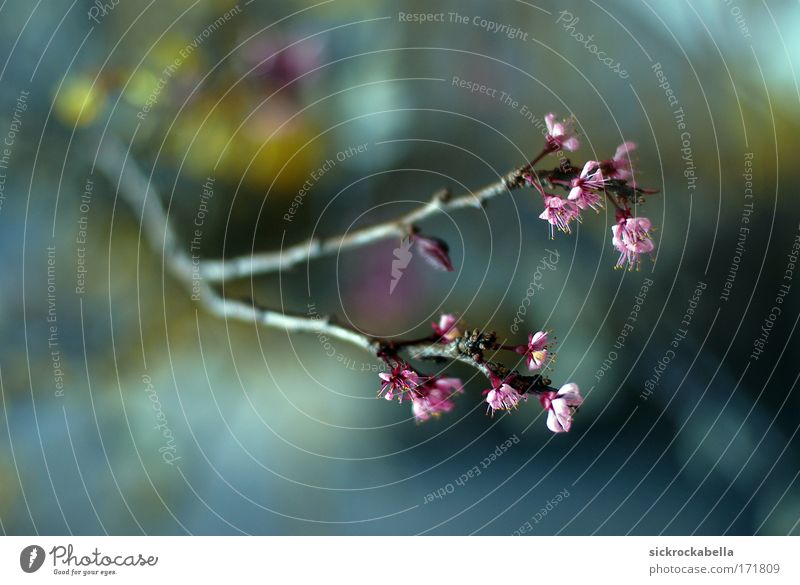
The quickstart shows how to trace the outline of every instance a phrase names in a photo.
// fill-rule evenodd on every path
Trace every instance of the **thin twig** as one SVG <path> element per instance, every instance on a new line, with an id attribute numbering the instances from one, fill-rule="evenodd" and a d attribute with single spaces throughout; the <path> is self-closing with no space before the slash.
<path id="1" fill-rule="evenodd" d="M 154 253 L 161 255 L 169 270 L 204 307 L 217 316 L 249 322 L 294 332 L 313 331 L 323 331 L 332 337 L 343 340 L 368 350 L 377 346 L 375 341 L 351 329 L 334 323 L 328 318 L 316 318 L 258 307 L 254 303 L 224 298 L 216 289 L 204 282 L 193 280 L 194 265 L 191 258 L 180 244 L 164 210 L 161 198 L 157 190 L 138 166 L 123 145 L 114 139 L 107 138 L 98 154 L 97 161 L 98 169 L 113 183 L 117 184 L 117 193 L 136 214 L 140 214 L 143 231 Z"/>
<path id="2" fill-rule="evenodd" d="M 566 161 L 561 168 L 539 171 L 533 170 L 533 165 L 553 151 L 546 148 L 529 163 L 510 172 L 500 179 L 476 191 L 454 197 L 445 189 L 434 194 L 430 201 L 400 218 L 324 239 L 312 238 L 277 251 L 256 252 L 246 255 L 222 259 L 203 259 L 199 274 L 208 282 L 219 282 L 283 271 L 298 264 L 372 243 L 391 237 L 405 238 L 416 223 L 437 213 L 470 207 L 479 208 L 492 198 L 519 188 L 527 183 L 526 177 L 533 176 L 536 180 L 530 182 L 541 194 L 545 195 L 542 185 L 551 182 L 568 188 L 569 181 L 581 171 Z M 621 181 L 611 181 L 606 190 L 628 198 L 635 198 L 637 192 L 644 193 L 648 191 L 634 188 Z M 619 207 L 616 201 L 609 197 L 615 206 Z"/>
<path id="3" fill-rule="evenodd" d="M 489 199 L 517 188 L 525 182 L 521 179 L 529 164 L 509 173 L 497 181 L 475 192 L 453 197 L 445 189 L 434 194 L 430 201 L 400 218 L 325 239 L 312 238 L 278 251 L 261 252 L 225 259 L 204 259 L 202 263 L 201 276 L 208 282 L 218 282 L 267 273 L 279 272 L 301 263 L 331 254 L 335 254 L 391 237 L 406 237 L 415 223 L 441 212 L 470 207 L 481 208 Z"/>
<path id="4" fill-rule="evenodd" d="M 179 242 L 166 214 L 160 195 L 123 145 L 114 139 L 106 137 L 106 141 L 98 153 L 97 167 L 110 181 L 116 184 L 117 193 L 136 214 L 140 214 L 142 227 L 151 247 L 156 254 L 163 255 L 163 260 L 170 271 L 209 312 L 223 318 L 229 318 L 292 332 L 323 333 L 375 354 L 393 342 L 367 336 L 351 327 L 336 323 L 332 318 L 289 313 L 257 306 L 254 301 L 229 299 L 221 295 L 217 289 L 201 279 L 199 283 L 192 277 L 196 266 Z M 520 391 L 533 393 L 554 390 L 548 386 L 550 381 L 541 376 L 521 376 L 499 364 L 487 360 L 466 347 L 464 339 L 459 338 L 447 344 L 425 339 L 414 342 L 399 342 L 398 346 L 414 358 L 458 361 L 475 367 L 488 378 L 513 376 L 509 383 Z M 437 194 L 429 204 L 407 215 L 399 221 L 363 229 L 341 238 L 326 241 L 318 248 L 322 251 L 342 245 L 354 247 L 394 232 L 392 226 L 408 225 L 444 208 L 451 209 L 479 204 L 505 190 L 518 187 L 522 180 L 523 168 L 508 174 L 498 183 L 483 189 L 477 193 L 450 200 L 446 195 Z M 277 267 L 266 260 L 276 257 L 265 254 L 258 256 L 258 266 L 279 270 L 287 266 L 284 259 Z M 209 280 L 209 270 L 203 266 L 209 261 L 203 260 L 198 264 L 201 275 Z M 248 266 L 248 274 L 252 274 L 252 266 L 243 259 L 238 259 L 242 266 Z M 224 261 L 211 262 L 220 267 Z M 224 275 L 229 278 L 228 266 Z M 490 349 L 499 349 L 496 344 Z"/>

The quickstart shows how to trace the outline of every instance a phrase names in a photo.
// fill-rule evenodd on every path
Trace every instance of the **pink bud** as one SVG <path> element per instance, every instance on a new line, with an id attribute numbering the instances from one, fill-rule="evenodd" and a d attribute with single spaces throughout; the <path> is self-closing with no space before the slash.
<path id="1" fill-rule="evenodd" d="M 437 238 L 415 234 L 413 240 L 422 256 L 430 265 L 437 269 L 450 272 L 454 270 L 449 255 L 449 246 L 442 240 Z"/>

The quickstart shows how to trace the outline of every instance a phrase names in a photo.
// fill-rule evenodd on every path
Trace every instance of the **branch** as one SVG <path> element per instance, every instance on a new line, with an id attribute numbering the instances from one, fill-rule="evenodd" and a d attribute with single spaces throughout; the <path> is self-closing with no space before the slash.
<path id="1" fill-rule="evenodd" d="M 214 260 L 204 259 L 202 263 L 201 276 L 209 282 L 218 282 L 255 275 L 282 271 L 297 264 L 392 237 L 406 237 L 415 223 L 437 213 L 468 207 L 479 208 L 485 205 L 486 201 L 494 197 L 517 188 L 524 184 L 524 176 L 530 164 L 510 172 L 499 180 L 482 188 L 476 192 L 454 197 L 446 190 L 441 190 L 434 194 L 428 203 L 397 219 L 356 230 L 344 235 L 339 235 L 324 239 L 313 238 L 278 251 L 262 252 L 226 259 Z"/>
<path id="2" fill-rule="evenodd" d="M 328 318 L 316 319 L 303 315 L 283 312 L 259 307 L 252 303 L 225 298 L 214 288 L 203 282 L 193 281 L 194 262 L 178 242 L 176 235 L 169 222 L 159 194 L 149 179 L 129 156 L 124 146 L 113 138 L 106 138 L 106 143 L 98 152 L 97 167 L 117 188 L 117 193 L 136 214 L 141 213 L 141 226 L 154 253 L 160 255 L 171 272 L 206 309 L 217 316 L 255 323 L 292 332 L 322 331 L 331 336 L 369 350 L 376 346 L 374 341 L 351 329 L 334 323 Z"/>
<path id="3" fill-rule="evenodd" d="M 412 231 L 414 224 L 437 213 L 470 207 L 479 208 L 492 198 L 525 185 L 530 177 L 535 177 L 537 182 L 531 181 L 532 185 L 560 186 L 568 190 L 569 180 L 578 175 L 580 169 L 567 162 L 557 169 L 535 171 L 532 166 L 551 151 L 546 148 L 531 162 L 508 173 L 499 180 L 473 192 L 454 197 L 444 188 L 433 195 L 430 201 L 400 218 L 325 239 L 311 238 L 278 251 L 258 252 L 226 259 L 203 259 L 199 275 L 208 282 L 219 282 L 282 271 L 298 264 L 392 237 L 404 238 Z M 623 181 L 612 181 L 607 186 L 607 194 L 615 206 L 620 207 L 611 196 L 611 192 L 622 198 L 634 200 L 638 194 L 648 194 L 654 191 L 632 187 Z"/>
<path id="4" fill-rule="evenodd" d="M 154 252 L 160 255 L 171 272 L 209 312 L 223 318 L 229 318 L 292 332 L 321 332 L 377 355 L 388 349 L 393 352 L 402 349 L 414 358 L 457 361 L 473 366 L 490 379 L 513 377 L 509 383 L 521 393 L 537 393 L 556 390 L 549 387 L 550 380 L 538 375 L 522 376 L 500 364 L 485 359 L 484 354 L 502 348 L 496 342 L 494 333 L 468 333 L 448 343 L 440 343 L 433 337 L 412 342 L 394 342 L 368 336 L 350 327 L 337 323 L 330 317 L 318 317 L 280 311 L 258 306 L 254 301 L 229 299 L 202 279 L 198 283 L 192 276 L 198 268 L 202 278 L 214 280 L 208 276 L 227 264 L 225 273 L 216 272 L 230 279 L 231 261 L 200 261 L 199 268 L 179 243 L 167 217 L 160 195 L 120 142 L 108 137 L 97 155 L 97 167 L 116 187 L 117 193 L 136 214 L 141 213 L 141 226 Z M 477 193 L 451 199 L 443 192 L 436 194 L 430 203 L 396 221 L 363 229 L 344 237 L 332 238 L 315 247 L 307 243 L 292 247 L 290 255 L 263 254 L 254 256 L 253 263 L 247 258 L 235 259 L 232 264 L 239 267 L 239 275 L 256 273 L 252 269 L 257 266 L 263 271 L 280 270 L 303 259 L 309 259 L 341 246 L 354 247 L 389 235 L 402 233 L 402 228 L 439 210 L 480 205 L 487 199 L 524 183 L 525 166 L 508 174 L 497 183 L 484 188 Z M 305 248 L 303 255 L 297 251 Z M 318 250 L 311 256 L 310 250 Z"/>

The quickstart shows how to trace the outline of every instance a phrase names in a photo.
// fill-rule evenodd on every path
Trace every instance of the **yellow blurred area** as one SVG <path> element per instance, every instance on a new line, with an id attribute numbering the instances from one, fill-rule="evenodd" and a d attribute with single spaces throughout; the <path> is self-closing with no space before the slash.
<path id="1" fill-rule="evenodd" d="M 54 110 L 57 117 L 64 125 L 82 127 L 91 124 L 100 113 L 105 103 L 106 93 L 99 83 L 94 83 L 91 77 L 80 75 L 66 79 L 58 94 L 55 97 Z"/>
<path id="2" fill-rule="evenodd" d="M 144 68 L 139 68 L 131 75 L 125 92 L 123 97 L 129 103 L 137 108 L 145 105 L 153 90 L 157 85 L 159 81 L 158 76 L 151 70 Z"/>
<path id="3" fill-rule="evenodd" d="M 178 65 L 175 72 L 170 77 L 191 77 L 199 72 L 202 61 L 202 47 L 195 39 L 193 47 L 193 38 L 184 34 L 174 33 L 166 35 L 152 46 L 145 61 L 149 67 L 155 71 L 158 76 L 163 70 L 172 65 Z"/>
<path id="4" fill-rule="evenodd" d="M 289 195 L 305 181 L 309 172 L 320 156 L 320 139 L 316 140 L 305 146 L 317 132 L 313 123 L 299 116 L 291 120 L 291 106 L 276 98 L 254 110 L 248 100 L 235 96 L 216 104 L 210 99 L 200 100 L 190 105 L 177 122 L 169 144 L 169 152 L 179 160 L 186 156 L 184 171 L 195 178 L 202 180 L 211 174 L 236 184 L 241 179 L 245 186 L 262 189 L 272 186 L 275 194 L 285 193 Z"/>
<path id="5" fill-rule="evenodd" d="M 0 517 L 6 518 L 10 516 L 16 505 L 18 505 L 17 499 L 19 495 L 19 485 L 16 479 L 17 473 L 12 459 L 5 456 L 0 456 L 0 475 L 5 479 L 2 483 L 2 488 L 0 488 Z"/>

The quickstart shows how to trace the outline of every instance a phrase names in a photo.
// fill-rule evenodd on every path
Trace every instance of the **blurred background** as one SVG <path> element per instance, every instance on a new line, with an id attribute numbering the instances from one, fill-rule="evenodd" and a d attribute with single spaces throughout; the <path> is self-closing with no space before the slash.
<path id="1" fill-rule="evenodd" d="M 798 79 L 800 8 L 796 2 L 636 2 L 322 1 L 31 2 L 8 0 L 0 5 L 0 237 L 5 269 L 0 284 L 0 527 L 5 534 L 799 534 L 800 513 L 797 364 L 799 202 L 796 166 L 800 132 Z M 536 400 L 507 416 L 487 417 L 481 399 L 488 382 L 467 366 L 418 363 L 419 369 L 461 377 L 467 385 L 456 409 L 437 420 L 415 425 L 409 406 L 376 400 L 378 360 L 359 349 L 317 334 L 293 334 L 212 316 L 164 267 L 162 238 L 147 242 L 140 213 L 117 197 L 118 174 L 102 172 L 95 160 L 117 144 L 152 182 L 147 197 L 161 197 L 183 247 L 202 258 L 229 257 L 371 225 L 408 211 L 444 186 L 459 194 L 484 186 L 538 154 L 543 142 L 538 121 L 549 111 L 574 118 L 583 143 L 572 162 L 608 158 L 624 139 L 637 142 L 637 184 L 659 190 L 637 210 L 654 222 L 657 255 L 633 272 L 613 270 L 617 255 L 610 242 L 611 211 L 588 215 L 572 235 L 550 236 L 533 190 L 497 196 L 484 209 L 462 209 L 421 222 L 422 231 L 448 241 L 455 272 L 436 272 L 415 256 L 392 294 L 388 293 L 396 241 L 386 240 L 272 275 L 225 284 L 226 295 L 299 312 L 329 313 L 367 332 L 398 339 L 427 335 L 440 312 L 458 313 L 472 327 L 492 329 L 512 344 L 545 327 L 559 338 L 553 383 L 577 382 L 587 398 L 569 434 L 551 435 Z M 530 301 L 518 333 L 510 328 L 525 298 Z"/>

